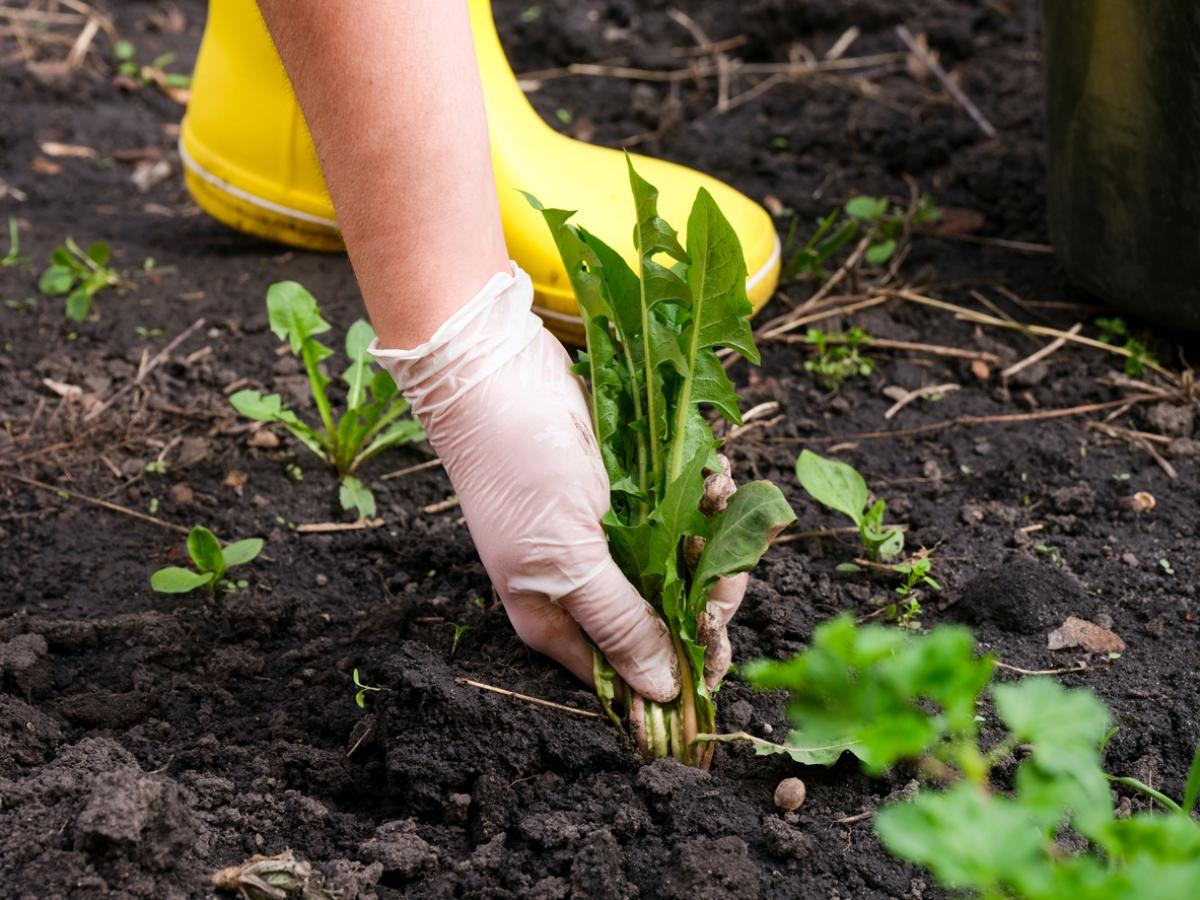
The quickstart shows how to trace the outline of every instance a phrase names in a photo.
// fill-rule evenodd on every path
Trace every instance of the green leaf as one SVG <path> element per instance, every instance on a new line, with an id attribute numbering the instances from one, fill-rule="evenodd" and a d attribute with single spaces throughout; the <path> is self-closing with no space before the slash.
<path id="1" fill-rule="evenodd" d="M 1010 896 L 1015 875 L 1027 883 L 1049 882 L 1050 864 L 1043 833 L 1030 822 L 1024 811 L 1010 801 L 988 794 L 973 784 L 961 782 L 941 793 L 923 791 L 911 802 L 894 804 L 880 811 L 875 817 L 875 829 L 884 845 L 892 854 L 929 869 L 943 886 L 955 890 L 973 890 L 990 897 Z"/>
<path id="2" fill-rule="evenodd" d="M 708 459 L 710 449 L 701 447 L 691 461 L 667 487 L 662 500 L 652 513 L 649 554 L 645 566 L 641 571 L 648 575 L 666 576 L 669 568 L 675 567 L 680 542 L 685 535 L 706 536 L 709 532 L 708 523 L 699 506 L 704 493 L 703 469 Z"/>
<path id="3" fill-rule="evenodd" d="M 372 361 L 367 349 L 371 342 L 375 337 L 375 332 L 366 321 L 359 319 L 354 322 L 347 331 L 345 341 L 345 351 L 351 363 L 343 374 L 343 379 L 348 386 L 347 399 L 347 408 L 352 411 L 358 409 L 363 401 L 371 367 Z"/>
<path id="4" fill-rule="evenodd" d="M 108 264 L 110 257 L 110 249 L 109 244 L 102 242 L 93 242 L 88 246 L 86 256 L 98 266 L 104 267 Z"/>
<path id="5" fill-rule="evenodd" d="M 993 691 L 997 714 L 1017 738 L 1032 745 L 1034 758 L 1040 766 L 1052 771 L 1066 771 L 1088 761 L 1098 760 L 1100 743 L 1112 722 L 1108 709 L 1091 691 L 1084 689 L 1067 689 L 1055 680 L 1048 678 L 1029 678 L 1015 684 L 997 685 Z"/>
<path id="6" fill-rule="evenodd" d="M 897 242 L 892 239 L 887 239 L 870 245 L 864 257 L 868 263 L 874 265 L 880 265 L 889 261 L 893 256 L 897 247 Z"/>
<path id="7" fill-rule="evenodd" d="M 692 334 L 685 333 L 684 342 L 697 350 L 719 346 L 733 349 L 756 365 L 760 360 L 748 318 L 752 309 L 746 294 L 746 266 L 741 246 L 735 231 L 706 189 L 700 187 L 689 217 L 687 229 L 687 255 L 690 260 L 687 276 L 692 302 Z"/>
<path id="8" fill-rule="evenodd" d="M 844 207 L 846 214 L 856 219 L 867 221 L 875 221 L 887 213 L 889 203 L 886 199 L 862 195 L 852 198 Z"/>
<path id="9" fill-rule="evenodd" d="M 1195 807 L 1200 791 L 1200 746 L 1197 746 L 1190 765 L 1185 787 L 1184 795 L 1181 807 L 1185 815 L 1191 815 Z"/>
<path id="10" fill-rule="evenodd" d="M 259 538 L 248 538 L 226 545 L 221 551 L 225 569 L 251 562 L 259 555 L 265 542 Z"/>
<path id="11" fill-rule="evenodd" d="M 70 268 L 62 265 L 52 264 L 42 274 L 39 280 L 38 287 L 43 294 L 54 296 L 59 296 L 67 294 L 76 280 L 76 273 Z"/>
<path id="12" fill-rule="evenodd" d="M 708 591 L 720 577 L 748 571 L 756 565 L 766 551 L 772 537 L 796 519 L 795 515 L 780 489 L 770 482 L 759 481 L 741 485 L 729 500 L 727 508 L 710 521 L 710 534 L 693 576 L 688 601 L 689 607 L 697 613 L 703 610 Z"/>
<path id="13" fill-rule="evenodd" d="M 796 464 L 796 474 L 803 488 L 819 503 L 844 514 L 861 527 L 864 517 L 864 508 L 868 501 L 868 489 L 865 481 L 855 468 L 845 463 L 828 459 L 806 449 L 801 452 Z"/>
<path id="14" fill-rule="evenodd" d="M 223 575 L 225 566 L 219 541 L 210 530 L 202 526 L 197 525 L 192 528 L 188 535 L 187 542 L 188 554 L 200 572 L 214 573 L 218 579 Z"/>
<path id="15" fill-rule="evenodd" d="M 181 567 L 166 567 L 153 573 L 150 580 L 153 590 L 160 593 L 186 593 L 209 584 L 214 580 L 214 573 L 210 572 L 200 573 Z"/>
<path id="16" fill-rule="evenodd" d="M 285 281 L 273 284 L 268 288 L 267 301 L 270 327 L 279 339 L 289 341 L 293 353 L 300 353 L 305 342 L 315 336 L 329 331 L 332 327 L 320 315 L 315 298 L 297 282 Z M 330 351 L 325 347 L 327 357 Z"/>
<path id="17" fill-rule="evenodd" d="M 87 320 L 89 314 L 91 302 L 91 297 L 86 288 L 81 286 L 70 293 L 66 301 L 66 316 L 73 321 L 82 322 Z"/>
<path id="18" fill-rule="evenodd" d="M 360 518 L 370 518 L 376 514 L 376 503 L 372 492 L 360 480 L 353 476 L 347 476 L 342 479 L 339 491 L 339 499 L 344 510 L 357 509 Z"/>
<path id="19" fill-rule="evenodd" d="M 846 615 L 817 626 L 809 649 L 785 662 L 756 662 L 742 668 L 744 677 L 759 688 L 786 688 L 790 693 L 789 718 L 794 728 L 786 743 L 802 747 L 844 744 L 873 772 L 882 772 L 901 759 L 914 758 L 928 751 L 947 735 L 974 736 L 976 703 L 993 670 L 992 660 L 976 658 L 969 631 L 944 625 L 919 638 L 881 626 L 858 626 Z"/>
<path id="20" fill-rule="evenodd" d="M 324 461 L 328 461 L 327 449 L 321 437 L 311 426 L 299 419 L 293 411 L 283 405 L 279 394 L 264 395 L 255 390 L 243 389 L 233 394 L 230 398 L 231 405 L 240 413 L 249 418 L 261 421 L 275 421 L 282 424 L 311 451 Z"/>

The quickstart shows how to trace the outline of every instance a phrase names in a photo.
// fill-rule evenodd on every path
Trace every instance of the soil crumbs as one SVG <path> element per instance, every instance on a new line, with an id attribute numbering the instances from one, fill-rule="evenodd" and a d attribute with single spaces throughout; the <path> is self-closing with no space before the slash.
<path id="1" fill-rule="evenodd" d="M 568 675 L 521 647 L 496 603 L 457 510 L 422 511 L 451 493 L 436 467 L 385 481 L 383 474 L 430 459 L 427 447 L 399 450 L 364 473 L 378 497 L 383 527 L 306 535 L 296 525 L 344 520 L 328 476 L 286 437 L 277 444 L 233 415 L 226 396 L 241 385 L 271 389 L 308 412 L 302 370 L 271 338 L 262 303 L 267 285 L 289 277 L 305 283 L 340 330 L 361 314 L 346 260 L 285 250 L 232 233 L 201 215 L 182 189 L 175 143 L 182 107 L 153 84 L 113 76 L 104 35 L 77 70 L 45 65 L 69 47 L 28 40 L 32 67 L 6 38 L 0 78 L 0 211 L 19 217 L 28 264 L 0 271 L 0 730 L 0 882 L 10 898 L 212 897 L 211 873 L 256 855 L 295 851 L 332 897 L 684 898 L 936 897 L 923 873 L 884 854 L 863 814 L 911 787 L 908 775 L 869 781 L 849 761 L 821 771 L 722 744 L 710 775 L 662 761 L 643 766 L 603 720 L 524 703 L 464 684 L 468 678 L 594 712 L 594 698 Z M 737 472 L 776 480 L 789 493 L 804 532 L 842 525 L 801 495 L 791 465 L 804 445 L 854 463 L 909 530 L 909 546 L 932 548 L 942 594 L 927 598 L 921 623 L 970 622 L 984 650 L 1027 670 L 1087 667 L 1062 679 L 1098 690 L 1120 723 L 1107 764 L 1177 796 L 1200 726 L 1196 717 L 1197 450 L 1193 407 L 1173 397 L 1128 405 L 1116 356 L 1068 346 L 1002 383 L 997 372 L 1046 343 L 895 299 L 818 327 L 971 350 L 975 359 L 877 348 L 874 371 L 829 394 L 806 372 L 804 345 L 765 341 L 761 369 L 732 368 L 747 408 L 772 401 L 779 409 L 730 443 Z M 665 83 L 563 73 L 574 62 L 654 69 L 687 65 L 698 39 L 663 2 L 496 1 L 496 15 L 517 72 L 531 72 L 530 99 L 555 127 L 608 146 L 630 146 L 711 171 L 806 228 L 856 192 L 908 200 L 907 176 L 945 211 L 940 233 L 916 235 L 897 278 L 968 308 L 1062 328 L 1094 317 L 1050 255 L 997 245 L 994 241 L 1046 242 L 1037 4 L 959 0 L 763 0 L 734 4 L 676 2 L 705 36 L 748 64 L 822 58 L 859 29 L 842 57 L 898 53 L 897 24 L 922 37 L 999 131 L 990 141 L 922 68 L 900 54 L 861 71 L 787 78 L 745 97 L 760 76 L 734 75 L 726 110 L 716 76 Z M 767 555 L 731 630 L 736 659 L 793 654 L 818 622 L 841 611 L 871 616 L 892 585 L 835 571 L 855 550 L 848 540 L 815 537 L 779 544 Z M 215 597 L 154 595 L 147 575 L 183 555 L 181 533 L 79 500 L 66 490 L 181 525 L 204 523 L 225 538 L 266 537 L 245 589 Z M 44 261 L 65 236 L 110 242 L 125 284 L 98 297 L 98 319 L 75 326 L 35 286 Z M 115 26 L 147 61 L 170 51 L 173 71 L 188 71 L 203 25 L 202 3 L 116 3 Z M 719 696 L 721 728 L 779 737 L 786 729 L 780 697 L 753 692 L 733 676 Z M 1127 646 L 1118 659 L 1047 648 L 1047 635 L 1072 615 L 1114 632 Z M 776 783 L 795 774 L 807 781 L 807 803 L 785 814 L 771 802 Z M 759 321 L 786 313 L 818 287 L 811 281 L 787 284 Z M 977 419 L 1107 403 L 1093 414 L 1022 421 Z M 957 384 L 884 417 L 898 391 Z M 1149 335 L 1166 367 L 1181 369 L 1172 335 Z M 350 676 L 354 668 L 380 690 L 358 709 Z M 166 360 L 146 368 L 165 343 L 203 319 Z M 157 181 L 142 162 L 164 163 L 170 176 Z M 94 149 L 74 156 L 54 144 Z"/>

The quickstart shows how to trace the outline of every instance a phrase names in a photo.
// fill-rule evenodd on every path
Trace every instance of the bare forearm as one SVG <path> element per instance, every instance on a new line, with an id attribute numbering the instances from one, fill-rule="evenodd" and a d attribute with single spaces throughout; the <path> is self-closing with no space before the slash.
<path id="1" fill-rule="evenodd" d="M 338 0 L 258 0 L 309 125 L 345 242 L 375 328 L 384 346 L 407 347 L 421 342 L 507 263 L 488 148 L 486 116 L 464 0 L 441 2 L 375 3 Z"/>

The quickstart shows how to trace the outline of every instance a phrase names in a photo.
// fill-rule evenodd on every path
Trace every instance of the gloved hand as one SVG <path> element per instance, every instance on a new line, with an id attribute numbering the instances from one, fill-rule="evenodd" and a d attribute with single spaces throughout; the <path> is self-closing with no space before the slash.
<path id="1" fill-rule="evenodd" d="M 518 635 L 530 647 L 556 660 L 591 685 L 594 653 L 579 630 L 583 628 L 626 682 L 642 696 L 663 702 L 674 699 L 680 687 L 678 665 L 665 624 L 620 571 L 610 556 L 600 520 L 609 507 L 609 485 L 593 434 L 585 394 L 565 351 L 532 311 L 532 284 L 514 263 L 512 273 L 498 273 L 424 344 L 409 350 L 370 348 L 375 358 L 391 373 L 425 428 L 450 477 L 480 557 Z M 745 580 L 719 588 L 723 620 L 739 604 Z"/>

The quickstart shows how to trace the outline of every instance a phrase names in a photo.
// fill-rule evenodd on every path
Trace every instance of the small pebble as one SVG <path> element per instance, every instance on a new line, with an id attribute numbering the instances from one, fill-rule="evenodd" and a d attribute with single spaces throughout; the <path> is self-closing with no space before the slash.
<path id="1" fill-rule="evenodd" d="M 793 811 L 799 809 L 804 803 L 806 796 L 806 789 L 802 779 L 791 777 L 781 781 L 774 792 L 774 802 L 777 807 L 786 811 Z"/>
<path id="2" fill-rule="evenodd" d="M 322 587 L 327 585 L 329 581 L 328 575 L 320 574 L 315 575 L 315 583 L 318 587 Z"/>

